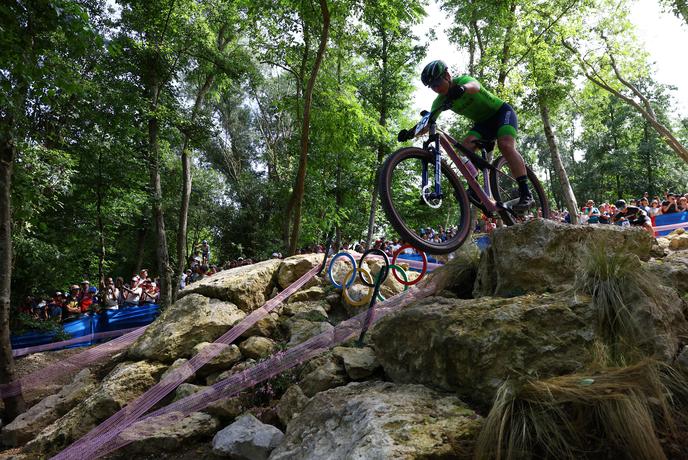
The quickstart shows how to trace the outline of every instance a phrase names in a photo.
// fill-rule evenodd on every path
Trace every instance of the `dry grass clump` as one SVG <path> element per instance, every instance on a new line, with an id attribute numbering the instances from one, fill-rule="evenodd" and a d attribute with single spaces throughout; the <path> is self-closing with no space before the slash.
<path id="1" fill-rule="evenodd" d="M 616 251 L 608 251 L 603 247 L 596 245 L 586 245 L 581 257 L 574 286 L 577 292 L 583 292 L 591 295 L 591 302 L 597 316 L 597 327 L 599 335 L 610 345 L 637 343 L 643 333 L 638 326 L 631 311 L 628 299 L 633 298 L 642 293 L 643 286 L 646 284 L 638 257 L 633 254 Z"/>
<path id="2" fill-rule="evenodd" d="M 677 420 L 684 421 L 680 408 L 688 399 L 688 382 L 685 377 L 666 365 L 650 359 L 646 359 L 634 365 L 607 369 L 601 373 L 576 374 L 529 382 L 517 390 L 507 382 L 501 387 L 478 440 L 476 458 L 489 459 L 556 458 L 560 459 L 611 458 L 622 453 L 624 458 L 655 460 L 666 458 L 660 438 L 677 438 Z"/>

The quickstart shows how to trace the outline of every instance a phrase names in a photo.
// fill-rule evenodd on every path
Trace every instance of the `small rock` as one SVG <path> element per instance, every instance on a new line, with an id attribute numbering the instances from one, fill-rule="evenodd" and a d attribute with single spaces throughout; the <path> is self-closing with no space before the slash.
<path id="1" fill-rule="evenodd" d="M 272 337 L 275 332 L 277 328 L 278 320 L 278 316 L 275 312 L 271 312 L 271 313 L 258 321 L 245 332 L 240 336 L 243 338 L 247 338 L 253 336 Z"/>
<path id="2" fill-rule="evenodd" d="M 245 370 L 255 365 L 256 361 L 253 359 L 248 359 L 241 362 L 232 367 L 230 370 L 217 374 L 212 374 L 206 378 L 206 383 L 209 385 L 213 385 L 216 383 L 226 379 L 231 376 L 237 373 Z"/>
<path id="3" fill-rule="evenodd" d="M 327 313 L 329 305 L 321 301 L 306 301 L 300 302 L 289 303 L 283 306 L 280 314 L 291 317 L 295 319 L 305 319 L 311 321 L 322 321 L 327 320 Z"/>
<path id="4" fill-rule="evenodd" d="M 122 453 L 131 455 L 149 454 L 156 455 L 162 451 L 169 452 L 183 450 L 189 443 L 209 438 L 220 426 L 219 422 L 213 417 L 205 413 L 195 412 L 171 423 L 156 418 L 146 419 L 133 425 L 121 433 L 122 438 L 132 440 L 129 444 L 122 448 Z M 166 414 L 159 417 L 166 418 Z"/>
<path id="5" fill-rule="evenodd" d="M 214 402 L 207 406 L 203 411 L 218 418 L 222 421 L 230 422 L 245 411 L 245 407 L 244 400 L 239 396 L 225 398 Z"/>
<path id="6" fill-rule="evenodd" d="M 187 383 L 183 383 L 176 389 L 173 402 L 182 399 L 207 388 L 206 386 L 201 386 Z"/>
<path id="7" fill-rule="evenodd" d="M 331 331 L 335 328 L 330 324 L 326 322 L 314 322 L 306 320 L 294 320 L 289 323 L 290 335 L 290 339 L 287 346 L 292 347 L 309 339 L 321 333 Z"/>
<path id="8" fill-rule="evenodd" d="M 300 413 L 303 408 L 308 403 L 309 399 L 303 392 L 298 385 L 292 385 L 286 391 L 278 403 L 276 409 L 278 418 L 284 425 L 288 424 L 290 420 Z"/>
<path id="9" fill-rule="evenodd" d="M 253 336 L 242 342 L 239 346 L 242 354 L 248 358 L 259 359 L 266 357 L 272 354 L 275 348 L 275 342 L 265 337 Z"/>
<path id="10" fill-rule="evenodd" d="M 325 288 L 321 286 L 312 286 L 312 287 L 295 292 L 289 299 L 289 302 L 310 301 L 317 300 L 321 300 L 325 298 L 327 294 L 327 292 Z"/>
<path id="11" fill-rule="evenodd" d="M 346 384 L 348 381 L 344 367 L 334 358 L 330 358 L 322 365 L 313 371 L 306 375 L 300 383 L 300 387 L 305 395 L 311 397 L 320 392 Z"/>
<path id="12" fill-rule="evenodd" d="M 273 426 L 264 424 L 249 413 L 239 418 L 232 424 L 217 433 L 213 439 L 212 443 L 213 447 L 213 452 L 220 455 L 226 455 L 238 460 L 266 460 L 271 452 L 282 440 L 284 435 L 280 430 Z"/>
<path id="13" fill-rule="evenodd" d="M 688 234 L 683 233 L 676 236 L 672 237 L 669 244 L 669 248 L 676 251 L 684 249 L 688 249 Z"/>
<path id="14" fill-rule="evenodd" d="M 173 372 L 177 371 L 180 368 L 185 365 L 189 360 L 185 358 L 180 358 L 175 360 L 171 366 L 163 373 L 160 379 L 162 381 L 171 376 Z M 186 381 L 190 380 L 195 376 L 192 374 Z"/>
<path id="15" fill-rule="evenodd" d="M 238 346 L 234 344 L 227 345 L 223 344 L 218 344 L 206 342 L 202 342 L 193 347 L 192 351 L 193 357 L 203 352 L 208 353 L 211 351 L 208 347 L 220 347 L 223 349 L 219 353 L 197 371 L 198 375 L 202 377 L 218 372 L 222 372 L 231 368 L 231 367 L 242 359 L 242 354 Z"/>
<path id="16" fill-rule="evenodd" d="M 347 374 L 352 380 L 361 380 L 366 378 L 373 374 L 381 365 L 378 361 L 372 348 L 368 347 L 361 348 L 335 347 L 333 351 L 334 356 L 339 357 L 342 361 Z"/>

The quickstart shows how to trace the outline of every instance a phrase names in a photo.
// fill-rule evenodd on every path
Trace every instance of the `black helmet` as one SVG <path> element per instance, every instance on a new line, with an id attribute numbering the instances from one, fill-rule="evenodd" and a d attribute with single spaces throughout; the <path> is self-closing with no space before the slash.
<path id="1" fill-rule="evenodd" d="M 448 67 L 443 61 L 439 60 L 434 60 L 425 66 L 422 72 L 421 76 L 421 80 L 424 85 L 427 86 L 436 79 L 441 76 L 446 72 Z"/>
<path id="2" fill-rule="evenodd" d="M 619 201 L 618 199 L 615 203 L 616 208 L 620 210 L 626 208 L 626 204 L 625 200 L 621 199 Z"/>

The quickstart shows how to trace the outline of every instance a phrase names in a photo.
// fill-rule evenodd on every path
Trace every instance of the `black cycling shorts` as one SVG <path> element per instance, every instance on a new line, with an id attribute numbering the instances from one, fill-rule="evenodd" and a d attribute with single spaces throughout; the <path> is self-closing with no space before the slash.
<path id="1" fill-rule="evenodd" d="M 517 116 L 513 109 L 508 103 L 504 103 L 496 113 L 486 120 L 476 123 L 471 129 L 468 134 L 473 135 L 480 139 L 487 140 L 495 140 L 504 135 L 509 135 L 515 138 L 517 134 L 518 126 Z"/>

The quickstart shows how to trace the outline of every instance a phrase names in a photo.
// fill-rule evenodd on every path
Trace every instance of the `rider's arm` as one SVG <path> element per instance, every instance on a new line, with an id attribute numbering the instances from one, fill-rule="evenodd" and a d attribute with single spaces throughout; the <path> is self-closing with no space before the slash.
<path id="1" fill-rule="evenodd" d="M 465 90 L 468 94 L 476 94 L 480 91 L 481 87 L 479 82 L 474 80 L 464 84 Z"/>

